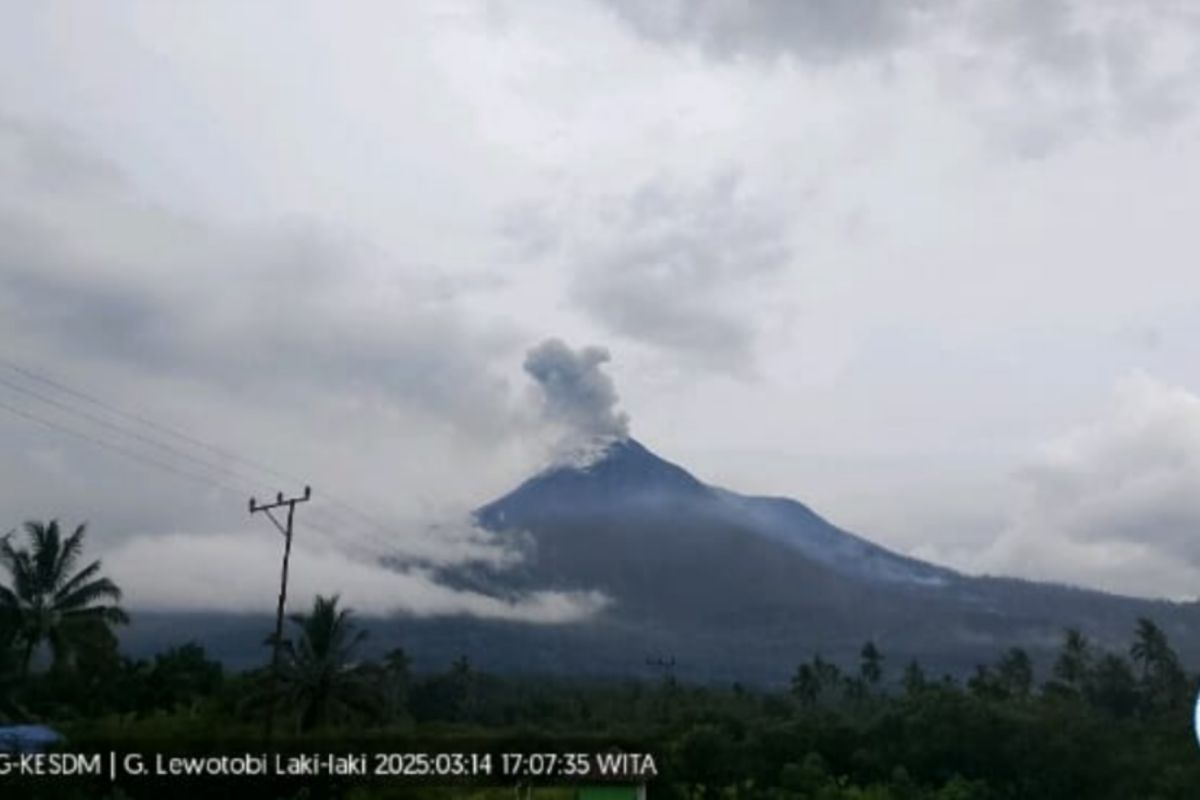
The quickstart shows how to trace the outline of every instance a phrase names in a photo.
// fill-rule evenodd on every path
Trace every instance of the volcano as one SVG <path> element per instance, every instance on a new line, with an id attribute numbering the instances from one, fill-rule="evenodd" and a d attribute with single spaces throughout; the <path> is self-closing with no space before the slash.
<path id="1" fill-rule="evenodd" d="M 502 572 L 449 577 L 491 592 L 516 592 L 537 588 L 601 591 L 612 600 L 608 609 L 595 621 L 578 626 L 579 642 L 554 648 L 557 659 L 567 655 L 571 671 L 592 665 L 625 672 L 667 653 L 683 671 L 702 679 L 782 680 L 798 662 L 817 654 L 850 662 L 867 639 L 897 659 L 915 658 L 937 670 L 960 674 L 1017 645 L 1046 660 L 1068 627 L 1078 627 L 1103 646 L 1123 650 L 1140 615 L 1157 620 L 1191 661 L 1196 661 L 1200 606 L 1125 597 L 1066 586 L 1003 578 L 971 576 L 899 554 L 840 528 L 794 499 L 745 495 L 705 484 L 685 469 L 659 457 L 633 438 L 615 440 L 590 460 L 549 468 L 476 512 L 477 522 L 524 551 L 520 567 Z"/>
<path id="2" fill-rule="evenodd" d="M 894 676 L 909 659 L 918 659 L 927 671 L 962 676 L 1011 647 L 1023 647 L 1044 670 L 1069 627 L 1078 628 L 1101 647 L 1124 651 L 1140 616 L 1158 622 L 1189 665 L 1200 663 L 1200 605 L 1118 596 L 1079 588 L 1007 578 L 971 576 L 896 553 L 837 526 L 795 499 L 743 495 L 707 484 L 630 438 L 619 438 L 589 456 L 550 467 L 473 513 L 478 524 L 522 556 L 515 566 L 476 564 L 441 569 L 436 575 L 448 585 L 508 598 L 545 590 L 601 593 L 609 602 L 586 620 L 559 624 L 505 622 L 468 617 L 394 618 L 373 621 L 371 643 L 378 652 L 402 645 L 420 669 L 439 669 L 464 654 L 482 668 L 498 671 L 614 677 L 655 675 L 653 664 L 671 663 L 678 677 L 701 682 L 784 685 L 799 664 L 817 654 L 846 666 L 856 663 L 861 646 L 870 639 L 885 653 Z M 260 657 L 264 618 L 141 614 L 132 634 L 133 649 L 152 653 L 185 628 L 230 663 L 251 663 Z"/>
<path id="3" fill-rule="evenodd" d="M 800 563 L 827 568 L 831 573 L 890 583 L 945 585 L 957 578 L 954 572 L 905 557 L 838 528 L 794 499 L 748 496 L 705 485 L 682 468 L 655 455 L 634 439 L 613 441 L 591 464 L 555 467 L 527 481 L 511 493 L 476 511 L 477 522 L 492 531 L 527 530 L 535 534 L 548 579 L 567 579 L 585 565 L 571 562 L 585 542 L 602 550 L 586 560 L 602 559 L 602 553 L 619 554 L 622 560 L 653 560 L 658 552 L 671 558 L 690 545 L 705 563 L 711 559 L 728 566 L 742 559 L 740 552 L 757 559 L 767 550 L 778 551 L 775 557 L 803 572 Z M 636 530 L 640 539 L 629 539 L 625 533 Z M 728 546 L 731 552 L 703 552 Z M 571 533 L 577 528 L 586 529 L 586 533 Z"/>

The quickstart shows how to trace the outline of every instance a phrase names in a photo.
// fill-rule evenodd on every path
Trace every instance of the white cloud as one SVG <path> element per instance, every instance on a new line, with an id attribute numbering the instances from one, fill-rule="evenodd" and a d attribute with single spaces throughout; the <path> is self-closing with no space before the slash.
<path id="1" fill-rule="evenodd" d="M 395 3 L 348 9 L 320 3 L 277 5 L 13 4 L 0 35 L 0 331 L 7 352 L 112 401 L 237 450 L 299 479 L 237 488 L 232 496 L 175 480 L 17 419 L 1 418 L 0 498 L 13 516 L 89 519 L 103 537 L 242 528 L 245 494 L 313 486 L 373 512 L 381 527 L 338 513 L 347 539 L 422 529 L 404 520 L 440 519 L 491 499 L 540 466 L 547 441 L 540 416 L 525 401 L 522 354 L 547 336 L 605 345 L 618 354 L 609 368 L 641 436 L 703 474 L 800 498 L 892 546 L 984 549 L 1006 497 L 995 488 L 1016 458 L 1120 375 L 1138 367 L 1188 386 L 1200 385 L 1194 254 L 1200 247 L 1195 12 L 1183 3 L 984 2 L 600 2 L 496 3 L 485 8 Z M 1066 579 L 1086 583 L 1131 550 L 1077 539 L 1054 559 Z M 439 545 L 405 533 L 392 540 L 424 559 L 459 558 L 475 544 Z M 1129 573 L 1119 585 L 1153 594 L 1170 564 Z M 1120 332 L 1154 330 L 1153 347 L 1130 347 Z M 1038 557 L 996 561 L 1038 575 Z M 755 453 L 735 471 L 726 453 Z"/>
<path id="2" fill-rule="evenodd" d="M 1035 460 L 1019 473 L 1025 499 L 1008 528 L 973 564 L 979 568 L 1091 585 L 1128 593 L 1188 597 L 1200 594 L 1200 445 L 1200 395 L 1139 374 L 1120 383 L 1112 406 L 1098 419 L 1047 442 Z"/>
<path id="3" fill-rule="evenodd" d="M 647 343 L 676 356 L 735 373 L 753 373 L 753 353 L 774 281 L 789 265 L 792 255 L 785 225 L 776 205 L 747 188 L 738 173 L 725 171 L 696 187 L 682 188 L 665 179 L 650 181 L 619 201 L 604 204 L 591 216 L 597 223 L 575 229 L 576 240 L 568 243 L 564 259 L 579 266 L 570 291 L 573 299 L 611 333 Z"/>
<path id="4" fill-rule="evenodd" d="M 270 530 L 256 533 L 199 535 L 176 534 L 128 539 L 103 555 L 106 572 L 125 590 L 125 604 L 132 609 L 154 609 L 240 612 L 272 610 L 277 597 L 282 539 Z M 337 550 L 298 543 L 293 549 L 290 566 L 289 608 L 306 608 L 315 594 L 340 594 L 347 605 L 365 613 L 377 615 L 405 614 L 420 617 L 455 615 L 546 624 L 580 622 L 603 609 L 607 601 L 601 593 L 544 591 L 511 598 L 501 598 L 445 587 L 423 570 L 396 571 L 352 558 Z"/>

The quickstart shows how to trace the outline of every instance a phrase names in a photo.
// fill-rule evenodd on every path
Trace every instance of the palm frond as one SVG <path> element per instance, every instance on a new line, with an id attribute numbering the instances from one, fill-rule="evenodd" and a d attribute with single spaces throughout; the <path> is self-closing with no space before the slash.
<path id="1" fill-rule="evenodd" d="M 116 606 L 90 606 L 85 608 L 62 613 L 61 618 L 64 624 L 93 624 L 103 623 L 107 625 L 127 624 L 129 620 L 127 613 L 122 609 Z"/>
<path id="2" fill-rule="evenodd" d="M 60 612 L 67 612 L 85 607 L 99 600 L 109 599 L 115 601 L 119 601 L 122 595 L 121 591 L 109 578 L 99 578 L 75 589 L 60 599 L 56 597 L 54 605 Z"/>
<path id="3" fill-rule="evenodd" d="M 283 651 L 281 665 L 282 693 L 291 707 L 299 709 L 301 728 L 308 729 L 345 715 L 352 709 L 373 707 L 377 702 L 361 693 L 363 678 L 349 666 L 353 651 L 366 636 L 352 621 L 352 609 L 338 609 L 339 596 L 325 597 L 318 594 L 309 613 L 289 615 L 289 619 L 298 630 L 296 639 Z"/>
<path id="4" fill-rule="evenodd" d="M 101 570 L 101 562 L 97 560 L 86 566 L 59 587 L 54 596 L 56 603 L 69 595 L 87 581 L 91 580 Z"/>
<path id="5" fill-rule="evenodd" d="M 86 533 L 86 522 L 77 526 L 74 532 L 60 544 L 58 555 L 53 571 L 56 587 L 70 575 L 79 556 L 81 554 Z"/>
<path id="6" fill-rule="evenodd" d="M 40 590 L 44 591 L 53 585 L 54 575 L 54 568 L 57 562 L 60 549 L 60 533 L 57 519 L 45 524 L 37 521 L 27 521 L 26 530 L 30 537 L 32 548 L 32 557 L 36 582 Z"/>
<path id="7" fill-rule="evenodd" d="M 15 569 L 12 576 L 14 590 L 22 599 L 29 601 L 38 595 L 36 571 L 33 561 L 28 551 L 22 550 L 16 552 Z"/>
<path id="8" fill-rule="evenodd" d="M 87 525 L 78 525 L 69 537 L 63 538 L 58 520 L 46 522 L 28 521 L 22 526 L 26 536 L 26 547 L 16 547 L 11 534 L 0 538 L 0 565 L 10 574 L 11 586 L 0 586 L 0 613 L 6 618 L 0 621 L 14 629 L 23 647 L 23 671 L 28 671 L 30 656 L 41 644 L 48 644 L 53 655 L 55 667 L 69 667 L 80 650 L 96 650 L 96 646 L 115 647 L 111 626 L 128 622 L 127 614 L 114 603 L 122 598 L 120 590 L 109 578 L 100 577 L 101 562 L 95 561 L 75 573 L 74 568 L 82 553 Z"/>
<path id="9" fill-rule="evenodd" d="M 31 541 L 35 541 L 44 534 L 47 528 L 47 524 L 36 520 L 28 520 L 22 524 L 22 527 Z"/>
<path id="10" fill-rule="evenodd" d="M 34 583 L 33 571 L 28 550 L 24 548 L 19 549 L 13 545 L 11 533 L 0 539 L 0 563 L 10 575 L 12 592 L 21 597 L 30 597 L 33 591 Z"/>

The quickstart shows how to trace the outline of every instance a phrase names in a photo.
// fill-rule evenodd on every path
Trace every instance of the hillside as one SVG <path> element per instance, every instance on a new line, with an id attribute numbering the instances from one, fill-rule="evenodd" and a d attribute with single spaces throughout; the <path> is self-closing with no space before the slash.
<path id="1" fill-rule="evenodd" d="M 1002 578 L 974 577 L 900 555 L 839 528 L 796 500 L 742 495 L 704 484 L 684 469 L 661 458 L 631 438 L 616 442 L 590 463 L 549 468 L 476 512 L 477 522 L 524 553 L 519 567 L 502 570 L 474 566 L 441 571 L 440 578 L 451 585 L 507 596 L 535 589 L 598 590 L 610 597 L 610 606 L 587 624 L 539 626 L 455 618 L 423 620 L 399 618 L 373 621 L 375 648 L 403 645 L 422 665 L 439 666 L 464 653 L 481 665 L 503 670 L 611 675 L 645 674 L 647 659 L 674 657 L 678 674 L 699 680 L 777 683 L 786 680 L 795 664 L 818 652 L 836 660 L 853 661 L 864 640 L 873 639 L 895 664 L 915 657 L 932 670 L 962 674 L 1009 646 L 1024 646 L 1038 661 L 1058 645 L 1064 627 L 1079 627 L 1100 645 L 1122 648 L 1140 615 L 1158 620 L 1189 663 L 1200 661 L 1200 610 L 1194 605 L 1125 597 L 1063 586 Z M 205 615 L 189 623 L 229 660 L 257 659 L 264 619 Z M 129 640 L 142 647 L 180 629 L 177 615 L 149 616 Z"/>

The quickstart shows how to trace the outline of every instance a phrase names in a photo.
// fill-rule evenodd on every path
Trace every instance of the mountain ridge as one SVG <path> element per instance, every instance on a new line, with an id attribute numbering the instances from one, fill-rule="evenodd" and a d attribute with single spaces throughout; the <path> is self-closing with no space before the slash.
<path id="1" fill-rule="evenodd" d="M 994 651 L 1015 645 L 1044 653 L 1056 646 L 1065 627 L 1080 627 L 1102 645 L 1121 646 L 1141 615 L 1157 618 L 1193 660 L 1200 660 L 1200 606 L 1129 597 L 1079 587 L 996 576 L 973 576 L 897 553 L 833 524 L 805 504 L 792 498 L 748 495 L 709 485 L 630 438 L 613 443 L 590 463 L 554 465 L 476 512 L 478 523 L 502 537 L 522 534 L 533 538 L 514 587 L 548 586 L 565 589 L 599 589 L 615 600 L 605 620 L 683 636 L 702 635 L 761 652 L 766 641 L 802 657 L 818 651 L 850 659 L 867 638 L 884 642 L 907 657 L 923 658 L 954 672 L 992 658 Z"/>
<path id="2" fill-rule="evenodd" d="M 445 585 L 511 598 L 543 590 L 603 592 L 612 602 L 586 621 L 552 626 L 490 621 L 463 616 L 428 619 L 400 616 L 370 620 L 374 649 L 403 646 L 421 668 L 441 668 L 463 654 L 485 668 L 517 672 L 564 673 L 602 677 L 645 675 L 648 656 L 670 654 L 679 677 L 702 682 L 786 683 L 797 664 L 817 654 L 846 665 L 854 664 L 864 641 L 875 641 L 894 667 L 916 658 L 933 674 L 965 675 L 1010 647 L 1022 647 L 1045 669 L 1069 626 L 1081 630 L 1100 647 L 1123 650 L 1140 616 L 1158 621 L 1189 664 L 1200 664 L 1200 605 L 1120 596 L 1083 588 L 992 576 L 971 576 L 899 554 L 834 525 L 806 505 L 790 498 L 745 495 L 709 485 L 630 438 L 611 441 L 588 459 L 553 464 L 474 512 L 477 523 L 524 556 L 514 565 L 471 564 L 444 568 L 435 573 Z M 157 615 L 150 617 L 127 639 L 142 649 L 187 625 L 234 655 L 259 652 L 266 619 L 252 637 L 250 618 L 241 615 Z"/>
<path id="3" fill-rule="evenodd" d="M 800 501 L 786 497 L 748 495 L 706 484 L 685 469 L 656 455 L 632 437 L 613 441 L 591 461 L 583 464 L 569 463 L 552 466 L 519 485 L 516 489 L 475 511 L 475 519 L 483 527 L 497 532 L 525 518 L 533 507 L 544 513 L 554 510 L 613 509 L 632 505 L 644 510 L 649 505 L 686 505 L 756 534 L 791 545 L 828 566 L 885 580 L 914 580 L 941 584 L 959 576 L 955 571 L 908 557 L 837 527 Z"/>

